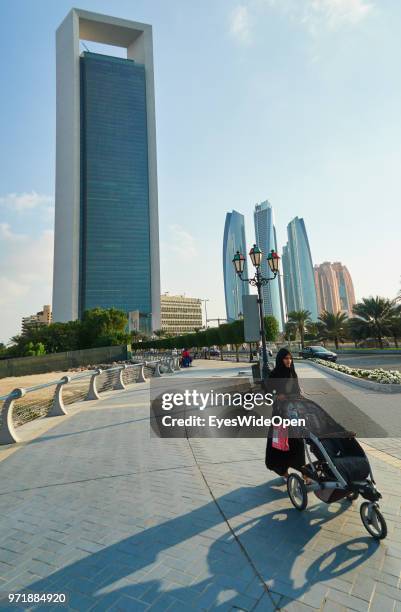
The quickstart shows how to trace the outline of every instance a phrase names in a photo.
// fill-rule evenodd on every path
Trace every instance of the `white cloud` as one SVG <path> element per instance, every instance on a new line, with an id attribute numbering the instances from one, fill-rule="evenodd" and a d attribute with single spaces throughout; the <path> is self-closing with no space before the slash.
<path id="1" fill-rule="evenodd" d="M 237 5 L 232 11 L 230 17 L 230 25 L 229 30 L 231 35 L 238 41 L 242 43 L 250 43 L 251 37 L 250 12 L 248 6 L 244 5 Z"/>
<path id="2" fill-rule="evenodd" d="M 344 26 L 355 26 L 368 16 L 375 9 L 374 0 L 250 0 L 236 6 L 230 14 L 230 34 L 238 41 L 244 43 L 250 42 L 253 36 L 253 24 L 258 23 L 262 17 L 264 12 L 273 10 L 282 12 L 290 20 L 298 23 L 307 28 L 308 32 L 313 35 L 323 28 L 334 30 Z"/>
<path id="3" fill-rule="evenodd" d="M 170 246 L 171 251 L 180 256 L 188 258 L 195 257 L 198 253 L 196 239 L 186 230 L 180 225 L 175 224 L 169 226 L 169 238 L 168 243 Z"/>
<path id="4" fill-rule="evenodd" d="M 162 283 L 161 289 L 163 293 L 167 291 L 172 295 L 184 295 L 196 297 L 199 295 L 199 284 L 201 281 L 201 274 L 199 274 L 199 246 L 195 237 L 185 228 L 181 225 L 177 224 L 162 225 L 161 224 L 160 256 L 161 277 Z"/>
<path id="5" fill-rule="evenodd" d="M 343 25 L 348 24 L 353 25 L 363 20 L 373 10 L 373 4 L 363 0 L 309 0 L 309 19 L 313 19 L 313 17 L 321 18 L 325 21 L 329 28 L 334 29 Z"/>
<path id="6" fill-rule="evenodd" d="M 17 211 L 23 211 L 43 207 L 53 207 L 54 201 L 52 197 L 48 195 L 42 194 L 32 191 L 33 192 L 14 193 L 10 193 L 4 196 L 0 197 L 0 204 Z"/>
<path id="7" fill-rule="evenodd" d="M 0 238 L 7 241 L 14 242 L 21 242 L 26 240 L 27 236 L 23 234 L 17 234 L 13 232 L 9 224 L 7 223 L 0 223 Z"/>
<path id="8" fill-rule="evenodd" d="M 51 303 L 52 287 L 53 245 L 53 231 L 47 230 L 42 232 L 34 240 L 9 240 L 5 249 L 1 251 L 0 262 L 0 299 L 2 315 L 0 319 L 0 341 L 7 342 L 11 336 L 20 333 L 22 317 L 32 314 L 42 309 L 43 305 Z M 0 232 L 4 233 L 4 225 L 6 225 L 5 232 L 15 236 L 7 224 L 0 224 Z"/>
<path id="9" fill-rule="evenodd" d="M 0 304 L 4 304 L 8 302 L 12 301 L 16 298 L 20 298 L 25 295 L 26 295 L 29 290 L 28 286 L 20 282 L 14 280 L 5 276 L 0 276 L 0 285 L 1 289 L 0 296 Z"/>

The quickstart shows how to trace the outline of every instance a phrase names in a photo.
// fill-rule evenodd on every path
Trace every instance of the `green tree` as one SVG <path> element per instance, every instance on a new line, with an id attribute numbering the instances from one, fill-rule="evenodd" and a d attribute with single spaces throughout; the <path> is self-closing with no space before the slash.
<path id="1" fill-rule="evenodd" d="M 234 345 L 236 353 L 236 361 L 239 362 L 239 350 L 240 346 L 244 343 L 244 319 L 240 319 L 235 321 L 230 324 L 231 327 L 230 332 L 230 344 Z"/>
<path id="2" fill-rule="evenodd" d="M 153 332 L 155 336 L 157 336 L 159 338 L 166 337 L 168 335 L 166 331 L 167 330 L 159 329 Z"/>
<path id="3" fill-rule="evenodd" d="M 356 348 L 358 347 L 359 342 L 368 337 L 368 333 L 361 320 L 355 317 L 351 317 L 346 321 L 345 326 L 345 336 L 353 341 Z"/>
<path id="4" fill-rule="evenodd" d="M 219 347 L 221 359 L 223 359 L 223 343 L 219 327 L 209 327 L 205 332 L 205 346 L 212 347 L 210 346 L 215 346 Z"/>
<path id="5" fill-rule="evenodd" d="M 266 315 L 264 318 L 264 324 L 266 339 L 267 342 L 276 342 L 279 332 L 279 325 L 277 320 L 274 316 L 270 315 Z"/>
<path id="6" fill-rule="evenodd" d="M 80 334 L 80 340 L 81 348 L 90 348 L 104 346 L 111 346 L 130 342 L 130 336 L 126 331 L 128 321 L 127 314 L 123 311 L 115 308 L 105 309 L 97 307 L 93 309 L 85 311 L 82 318 Z"/>
<path id="7" fill-rule="evenodd" d="M 287 321 L 285 324 L 284 330 L 284 334 L 285 340 L 289 341 L 287 342 L 295 341 L 296 339 L 297 330 L 297 326 L 295 322 Z"/>
<path id="8" fill-rule="evenodd" d="M 305 333 L 307 325 L 311 323 L 311 318 L 310 320 L 311 315 L 310 311 L 306 310 L 302 310 L 298 311 L 291 311 L 288 315 L 288 322 L 295 325 L 300 336 L 301 344 L 302 348 L 304 348 L 305 341 Z"/>
<path id="9" fill-rule="evenodd" d="M 226 323 L 219 326 L 219 333 L 221 345 L 222 346 L 229 344 L 234 346 L 236 353 L 236 358 L 239 362 L 239 353 L 238 355 L 239 348 L 244 341 L 244 325 L 243 320 L 237 320 L 229 323 Z M 223 356 L 221 354 L 221 359 Z"/>
<path id="10" fill-rule="evenodd" d="M 401 338 L 401 305 L 397 304 L 396 300 L 393 307 L 393 311 L 391 316 L 390 325 L 390 330 L 393 337 L 394 343 L 396 348 L 398 348 L 398 339 Z"/>
<path id="11" fill-rule="evenodd" d="M 322 324 L 319 331 L 320 338 L 324 340 L 329 340 L 334 341 L 336 349 L 338 350 L 340 342 L 344 342 L 346 333 L 346 328 L 345 324 L 347 320 L 347 315 L 341 312 L 333 313 L 324 310 L 319 317 Z"/>
<path id="12" fill-rule="evenodd" d="M 43 343 L 37 342 L 39 343 L 28 342 L 26 346 L 25 347 L 25 356 L 36 356 L 45 355 L 46 353 Z"/>
<path id="13" fill-rule="evenodd" d="M 364 333 L 366 337 L 370 336 L 376 339 L 380 348 L 383 348 L 383 339 L 386 335 L 391 334 L 391 323 L 394 317 L 395 311 L 395 306 L 394 301 L 381 297 L 377 296 L 375 297 L 363 298 L 362 301 L 354 305 L 353 312 L 356 317 L 359 321 L 360 329 Z"/>
<path id="14" fill-rule="evenodd" d="M 309 322 L 305 328 L 305 340 L 308 341 L 315 341 L 319 339 L 320 337 L 320 331 L 319 322 L 311 322 L 313 321 Z"/>

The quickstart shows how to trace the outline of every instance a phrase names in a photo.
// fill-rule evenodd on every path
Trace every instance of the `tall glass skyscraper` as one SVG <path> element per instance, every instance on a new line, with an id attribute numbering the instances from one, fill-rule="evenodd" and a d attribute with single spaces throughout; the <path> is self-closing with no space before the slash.
<path id="1" fill-rule="evenodd" d="M 128 312 L 137 311 L 141 319 L 154 329 L 160 328 L 160 283 L 153 66 L 151 26 L 73 9 L 57 31 L 57 120 L 56 199 L 53 311 L 55 321 L 65 321 L 80 318 L 85 310 L 96 307 L 115 307 Z M 79 38 L 127 48 L 127 59 L 89 52 L 79 53 Z"/>
<path id="2" fill-rule="evenodd" d="M 256 245 L 264 252 L 261 268 L 263 276 L 270 277 L 271 273 L 267 261 L 267 255 L 272 250 L 278 251 L 276 232 L 274 221 L 274 215 L 272 206 L 267 200 L 255 206 L 254 217 Z M 279 326 L 279 330 L 283 332 L 284 320 L 284 302 L 281 279 L 279 275 L 275 280 L 262 287 L 264 311 L 265 315 L 272 315 L 277 319 Z"/>
<path id="3" fill-rule="evenodd" d="M 285 299 L 287 313 L 295 310 L 295 305 L 291 286 L 290 275 L 290 261 L 288 245 L 287 243 L 283 248 L 282 257 L 282 267 L 283 283 Z"/>
<path id="4" fill-rule="evenodd" d="M 285 292 L 287 303 L 287 312 L 303 310 L 310 311 L 312 320 L 316 321 L 318 317 L 318 313 L 316 292 L 312 259 L 308 238 L 304 221 L 302 218 L 295 217 L 287 226 L 288 243 L 283 250 L 283 267 Z"/>
<path id="5" fill-rule="evenodd" d="M 226 316 L 228 321 L 232 321 L 238 319 L 240 314 L 243 314 L 242 296 L 249 294 L 249 284 L 241 281 L 235 271 L 232 261 L 236 252 L 240 251 L 246 258 L 247 254 L 247 250 L 245 234 L 245 223 L 243 215 L 233 210 L 232 212 L 228 212 L 226 216 L 223 241 L 223 270 L 226 308 Z M 247 262 L 245 259 L 244 272 L 244 278 L 248 276 Z"/>

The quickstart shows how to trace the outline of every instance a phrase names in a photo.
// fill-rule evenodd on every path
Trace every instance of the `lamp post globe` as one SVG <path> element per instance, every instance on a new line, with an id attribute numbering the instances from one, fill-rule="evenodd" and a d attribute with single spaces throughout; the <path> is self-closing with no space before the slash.
<path id="1" fill-rule="evenodd" d="M 238 251 L 237 251 L 232 261 L 234 265 L 236 273 L 239 274 L 239 275 L 243 273 L 245 261 L 245 257 Z"/>
<path id="2" fill-rule="evenodd" d="M 273 250 L 272 249 L 267 258 L 270 270 L 276 275 L 277 274 L 279 270 L 279 266 L 280 258 L 277 253 Z"/>
<path id="3" fill-rule="evenodd" d="M 259 268 L 261 264 L 263 253 L 260 249 L 256 244 L 254 244 L 249 253 L 252 263 L 254 267 Z"/>

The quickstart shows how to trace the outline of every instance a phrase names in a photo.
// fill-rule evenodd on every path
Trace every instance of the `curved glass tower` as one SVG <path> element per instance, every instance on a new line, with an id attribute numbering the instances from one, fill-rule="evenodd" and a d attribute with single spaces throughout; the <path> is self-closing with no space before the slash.
<path id="1" fill-rule="evenodd" d="M 245 233 L 245 224 L 243 215 L 234 210 L 226 214 L 223 243 L 223 268 L 226 309 L 226 316 L 228 321 L 237 320 L 243 312 L 242 295 L 249 295 L 249 285 L 239 279 L 235 271 L 232 261 L 237 250 L 246 256 L 247 252 Z M 248 277 L 247 263 L 245 260 L 244 272 L 243 276 Z"/>
<path id="2" fill-rule="evenodd" d="M 287 313 L 295 310 L 295 306 L 294 301 L 290 275 L 290 261 L 288 243 L 283 248 L 282 257 L 283 283 Z"/>
<path id="3" fill-rule="evenodd" d="M 271 250 L 278 251 L 273 209 L 271 205 L 267 200 L 255 206 L 254 217 L 256 243 L 264 254 L 262 261 L 261 270 L 264 277 L 270 277 L 271 273 L 267 261 L 267 256 Z M 277 319 L 279 326 L 279 331 L 283 331 L 284 319 L 284 306 L 283 295 L 280 275 L 275 280 L 262 287 L 264 315 L 273 315 Z"/>
<path id="4" fill-rule="evenodd" d="M 296 217 L 287 225 L 288 244 L 284 247 L 283 256 L 284 278 L 288 311 L 295 310 L 306 310 L 310 311 L 312 320 L 316 322 L 318 315 L 317 300 L 313 266 L 310 248 L 304 220 L 301 218 Z"/>

